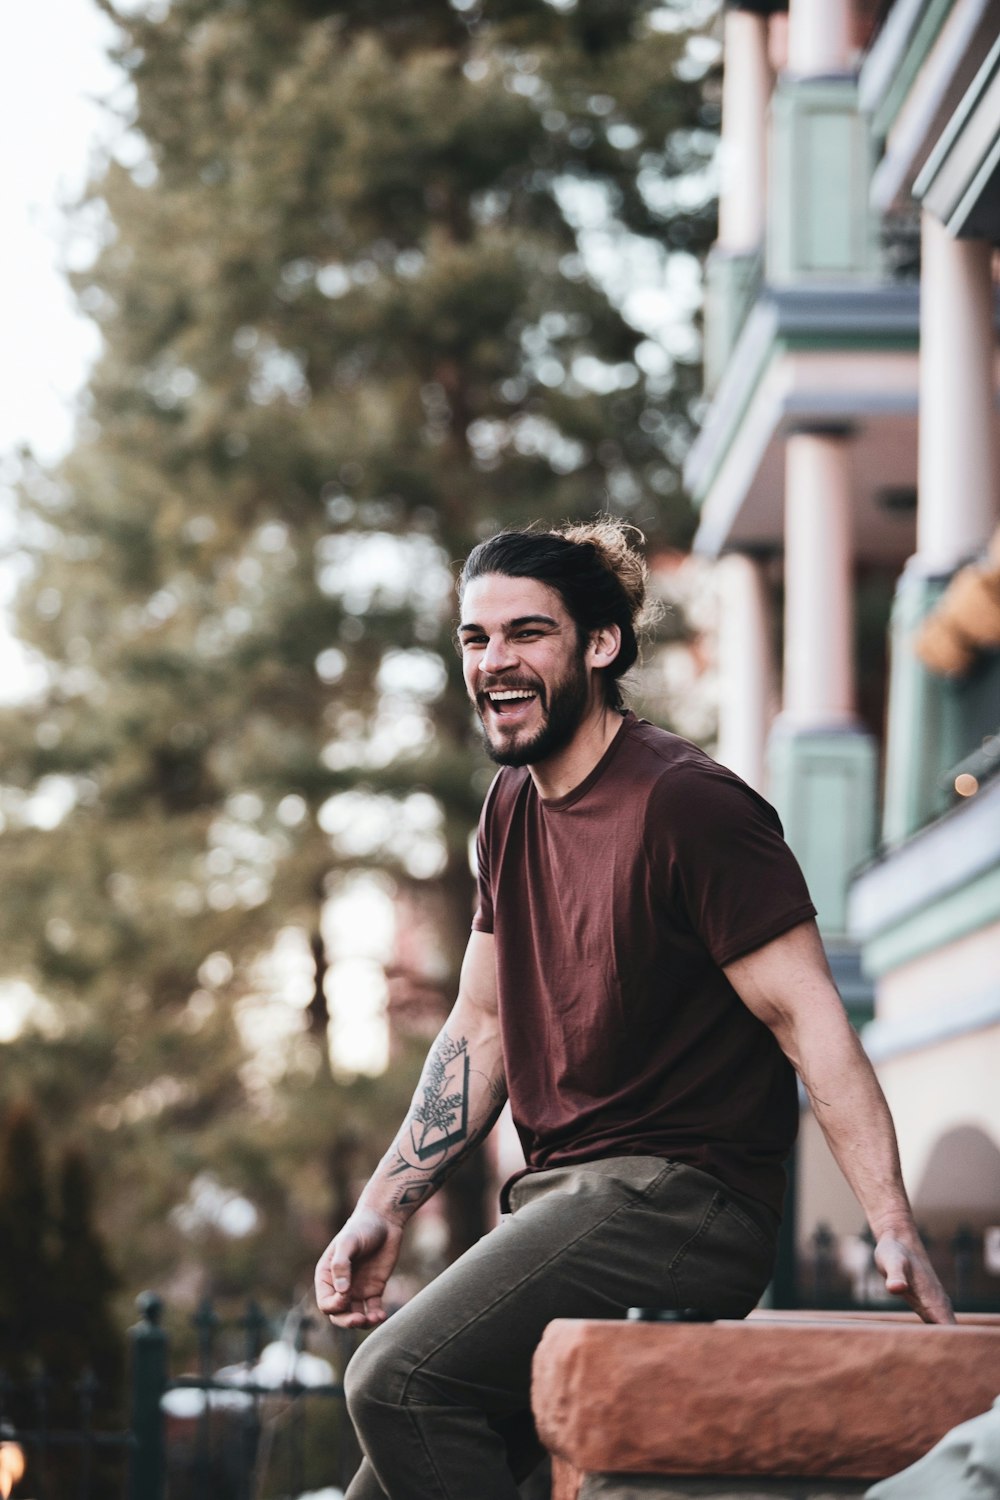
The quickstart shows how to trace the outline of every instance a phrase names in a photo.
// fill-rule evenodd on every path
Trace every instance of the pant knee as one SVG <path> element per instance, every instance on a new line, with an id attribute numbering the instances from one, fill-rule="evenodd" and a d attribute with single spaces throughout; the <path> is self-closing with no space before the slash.
<path id="1" fill-rule="evenodd" d="M 393 1342 L 388 1324 L 370 1334 L 355 1352 L 345 1372 L 344 1383 L 346 1406 L 357 1429 L 362 1429 L 369 1414 L 377 1408 L 383 1414 L 387 1406 L 400 1406 L 406 1382 L 407 1370 Z"/>

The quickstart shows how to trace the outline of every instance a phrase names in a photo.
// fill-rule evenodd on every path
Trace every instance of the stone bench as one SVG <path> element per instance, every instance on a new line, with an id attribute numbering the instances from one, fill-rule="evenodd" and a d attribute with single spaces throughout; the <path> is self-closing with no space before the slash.
<path id="1" fill-rule="evenodd" d="M 540 1436 L 553 1456 L 553 1500 L 574 1500 L 584 1474 L 608 1476 L 595 1487 L 619 1498 L 701 1495 L 805 1496 L 862 1495 L 869 1483 L 912 1464 L 954 1426 L 987 1410 L 1000 1392 L 1000 1316 L 961 1317 L 957 1327 L 928 1327 L 910 1314 L 753 1313 L 748 1320 L 695 1324 L 558 1320 L 547 1328 L 534 1359 L 532 1401 Z"/>

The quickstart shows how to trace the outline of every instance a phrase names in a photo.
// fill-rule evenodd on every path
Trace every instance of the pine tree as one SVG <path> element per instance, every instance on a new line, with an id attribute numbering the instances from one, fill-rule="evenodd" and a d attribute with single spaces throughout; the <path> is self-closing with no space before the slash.
<path id="1" fill-rule="evenodd" d="M 54 1246 L 49 1273 L 46 1365 L 53 1374 L 67 1381 L 90 1371 L 97 1380 L 98 1413 L 120 1414 L 124 1360 L 124 1346 L 114 1309 L 113 1299 L 121 1283 L 95 1222 L 92 1175 L 84 1153 L 75 1147 L 63 1152 L 58 1182 L 57 1209 L 54 1218 Z"/>
<path id="2" fill-rule="evenodd" d="M 638 520 L 655 540 L 683 541 L 691 522 L 677 478 L 699 379 L 692 339 L 664 353 L 623 317 L 582 257 L 572 218 L 603 213 L 668 258 L 696 253 L 710 236 L 711 200 L 682 211 L 671 184 L 704 168 L 713 145 L 699 81 L 684 77 L 686 36 L 649 3 L 403 0 L 375 8 L 349 0 L 174 0 L 165 12 L 123 13 L 101 0 L 120 30 L 119 59 L 135 91 L 127 143 L 94 182 L 89 207 L 101 227 L 101 249 L 76 288 L 105 338 L 71 454 L 50 474 L 25 457 L 20 491 L 35 568 L 19 599 L 19 629 L 49 664 L 49 689 L 35 705 L 3 716 L 3 778 L 10 789 L 67 788 L 74 804 L 56 829 L 38 830 L 9 795 L 11 881 L 0 914 L 8 971 L 30 979 L 88 1050 L 85 1118 L 122 1160 L 117 1189 L 151 1227 L 171 1224 L 180 1184 L 221 1153 L 264 1201 L 280 1199 L 263 1142 L 241 1162 L 248 1096 L 234 1008 L 255 989 L 255 963 L 284 926 L 301 927 L 316 958 L 313 1003 L 288 1076 L 292 1096 L 316 1070 L 326 1103 L 315 1123 L 314 1154 L 359 1116 L 323 1072 L 327 953 L 320 928 L 324 906 L 351 872 L 370 868 L 438 900 L 444 994 L 454 988 L 472 900 L 466 849 L 486 780 L 450 639 L 452 562 L 497 525 L 613 509 Z"/>
<path id="3" fill-rule="evenodd" d="M 29 1105 L 21 1103 L 7 1111 L 0 1128 L 0 1367 L 15 1379 L 23 1379 L 42 1358 L 51 1288 L 51 1247 L 52 1225 L 46 1189 L 44 1161 L 36 1116 Z"/>

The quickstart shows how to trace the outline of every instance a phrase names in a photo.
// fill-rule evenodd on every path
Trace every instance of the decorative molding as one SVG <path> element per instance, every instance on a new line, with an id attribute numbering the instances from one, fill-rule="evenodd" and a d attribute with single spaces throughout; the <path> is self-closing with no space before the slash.
<path id="1" fill-rule="evenodd" d="M 887 95 L 901 67 L 928 0 L 897 0 L 891 7 L 863 62 L 859 77 L 859 105 L 866 114 L 875 114 Z"/>
<path id="2" fill-rule="evenodd" d="M 941 219 L 951 234 L 992 237 L 1000 224 L 1000 216 L 989 200 L 989 190 L 1000 172 L 1000 136 L 997 131 L 997 112 L 1000 101 L 1000 41 L 999 37 L 941 136 L 914 185 L 914 195 Z"/>
<path id="3" fill-rule="evenodd" d="M 876 977 L 894 971 L 926 954 L 943 948 L 962 937 L 1000 922 L 1000 855 L 997 863 L 967 884 L 942 896 L 932 905 L 914 913 L 895 927 L 879 934 L 864 945 L 865 968 Z"/>
<path id="4" fill-rule="evenodd" d="M 817 392 L 784 391 L 777 402 L 768 400 L 763 414 L 754 409 L 776 359 L 786 352 L 875 352 L 917 351 L 919 336 L 919 288 L 912 284 L 885 285 L 872 283 L 861 287 L 826 284 L 794 288 L 766 287 L 752 308 L 722 377 L 703 426 L 688 455 L 684 473 L 686 487 L 697 505 L 702 506 L 737 441 L 762 420 L 765 428 L 755 445 L 761 454 L 783 418 L 842 425 L 865 416 L 916 411 L 916 396 L 891 391 Z M 713 556 L 725 545 L 732 517 L 711 518 L 704 513 L 694 548 Z"/>
<path id="5" fill-rule="evenodd" d="M 1000 986 L 986 993 L 954 1002 L 949 1000 L 947 1008 L 894 1020 L 874 1020 L 862 1029 L 861 1038 L 866 1052 L 873 1063 L 880 1063 L 911 1052 L 924 1050 L 959 1037 L 1000 1025 Z"/>
<path id="6" fill-rule="evenodd" d="M 964 892 L 972 883 L 1000 867 L 1000 779 L 984 786 L 976 796 L 961 803 L 865 870 L 854 882 L 849 896 L 849 919 L 852 936 L 866 946 L 955 893 Z"/>
<path id="7" fill-rule="evenodd" d="M 954 0 L 920 0 L 915 21 L 901 53 L 895 57 L 887 87 L 872 111 L 872 129 L 877 138 L 887 137 L 929 54 L 954 4 Z"/>
<path id="8" fill-rule="evenodd" d="M 976 73 L 975 55 L 985 56 L 997 27 L 998 0 L 956 0 L 945 24 L 912 87 L 889 136 L 872 181 L 872 203 L 882 214 L 910 203 L 913 180 Z M 892 15 L 901 8 L 898 0 Z"/>

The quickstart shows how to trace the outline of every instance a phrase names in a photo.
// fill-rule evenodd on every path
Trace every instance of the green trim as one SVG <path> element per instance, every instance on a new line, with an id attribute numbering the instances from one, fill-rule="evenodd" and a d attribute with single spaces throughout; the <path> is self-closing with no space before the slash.
<path id="1" fill-rule="evenodd" d="M 724 427 L 716 434 L 712 461 L 700 478 L 698 489 L 691 498 L 699 510 L 708 498 L 753 403 L 774 362 L 786 355 L 809 353 L 872 353 L 876 354 L 913 353 L 919 349 L 919 333 L 916 328 L 911 332 L 857 331 L 846 325 L 840 330 L 774 333 L 763 348 L 755 365 L 748 370 L 741 366 L 738 342 L 727 367 L 738 368 L 745 383 L 739 403 L 735 405 Z M 765 299 L 760 299 L 753 311 L 768 305 Z M 718 390 L 713 404 L 718 403 Z"/>
<path id="2" fill-rule="evenodd" d="M 692 494 L 692 501 L 699 510 L 710 493 L 748 412 L 779 350 L 779 344 L 773 335 L 762 346 L 761 352 L 754 366 L 745 372 L 739 359 L 740 347 L 749 331 L 754 314 L 767 306 L 758 298 L 726 367 L 739 370 L 744 382 L 744 388 L 739 402 L 734 408 L 726 424 L 720 431 L 714 444 L 713 461 L 702 478 L 702 482 L 697 493 Z M 718 404 L 719 395 L 718 391 L 712 405 Z"/>
<path id="3" fill-rule="evenodd" d="M 858 110 L 856 80 L 853 75 L 836 78 L 792 78 L 781 76 L 772 98 L 766 248 L 767 277 L 774 285 L 803 288 L 811 284 L 871 278 L 878 272 L 880 258 L 869 193 L 874 157 L 868 121 Z"/>
<path id="4" fill-rule="evenodd" d="M 889 677 L 882 834 L 884 844 L 891 849 L 901 845 L 931 820 L 946 811 L 949 800 L 940 787 L 941 772 L 958 757 L 949 756 L 947 746 L 947 717 L 948 685 L 924 666 L 914 650 L 914 638 L 924 618 L 931 612 L 944 591 L 946 580 L 904 572 L 898 580 L 889 629 Z"/>
<path id="5" fill-rule="evenodd" d="M 841 939 L 847 933 L 847 896 L 852 873 L 871 858 L 875 839 L 875 811 L 877 788 L 877 753 L 873 737 L 855 727 L 829 731 L 789 729 L 778 721 L 768 741 L 769 795 L 781 818 L 788 844 L 798 858 L 818 912 L 819 927 L 824 939 Z"/>
<path id="6" fill-rule="evenodd" d="M 863 946 L 864 969 L 875 978 L 1000 919 L 1000 862 L 971 881 L 939 898 L 930 906 L 913 913 L 894 927 Z"/>
<path id="7" fill-rule="evenodd" d="M 716 249 L 707 258 L 705 274 L 704 338 L 703 343 L 704 387 L 707 396 L 713 395 L 724 375 L 737 342 L 758 298 L 763 276 L 763 256 L 760 250 L 747 254 L 730 254 Z"/>
<path id="8" fill-rule="evenodd" d="M 849 328 L 837 332 L 789 333 L 781 335 L 776 341 L 776 349 L 781 353 L 870 352 L 882 353 L 915 352 L 919 349 L 919 332 L 889 334 L 854 332 Z"/>
<path id="9" fill-rule="evenodd" d="M 954 4 L 954 0 L 931 0 L 919 22 L 890 88 L 873 116 L 872 129 L 875 137 L 886 138 L 912 87 Z"/>

